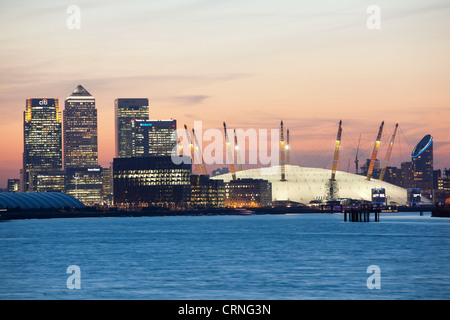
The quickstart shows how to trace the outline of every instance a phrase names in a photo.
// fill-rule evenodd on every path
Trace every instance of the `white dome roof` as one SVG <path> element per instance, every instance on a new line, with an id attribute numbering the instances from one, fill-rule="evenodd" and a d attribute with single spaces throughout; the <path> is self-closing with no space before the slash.
<path id="1" fill-rule="evenodd" d="M 272 197 L 273 201 L 279 201 L 288 200 L 308 204 L 311 200 L 326 199 L 327 193 L 327 185 L 331 176 L 331 170 L 326 169 L 302 167 L 291 165 L 286 165 L 286 181 L 281 181 L 280 166 L 276 166 L 264 168 L 244 170 L 236 173 L 237 178 L 248 178 L 269 180 L 272 184 Z M 406 205 L 407 197 L 407 190 L 389 183 L 375 179 L 368 181 L 365 176 L 339 171 L 336 172 L 336 181 L 338 190 L 337 197 L 371 201 L 371 192 L 372 188 L 385 188 L 387 203 L 395 202 L 401 205 Z M 220 179 L 226 182 L 231 181 L 231 172 L 213 177 L 212 179 Z"/>

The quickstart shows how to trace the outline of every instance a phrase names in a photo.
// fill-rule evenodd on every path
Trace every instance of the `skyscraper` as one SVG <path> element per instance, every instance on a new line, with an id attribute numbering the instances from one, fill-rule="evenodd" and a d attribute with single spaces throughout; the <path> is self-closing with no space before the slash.
<path id="1" fill-rule="evenodd" d="M 170 156 L 172 153 L 176 146 L 176 139 L 175 135 L 176 129 L 176 120 L 132 120 L 133 136 L 133 156 L 137 157 L 148 156 Z"/>
<path id="2" fill-rule="evenodd" d="M 412 157 L 414 180 L 414 184 L 415 188 L 419 188 L 423 190 L 422 194 L 430 196 L 432 194 L 433 184 L 433 139 L 431 135 L 426 135 L 417 145 L 412 152 L 411 157 Z"/>
<path id="3" fill-rule="evenodd" d="M 26 99 L 26 109 L 24 113 L 24 141 L 23 168 L 21 172 L 22 179 L 21 188 L 22 192 L 36 191 L 36 187 L 33 183 L 33 175 L 38 172 L 48 172 L 62 169 L 62 131 L 61 114 L 59 110 L 59 103 L 58 99 L 41 98 L 33 99 Z"/>
<path id="4" fill-rule="evenodd" d="M 137 120 L 149 120 L 149 104 L 148 99 L 115 99 L 115 129 L 116 151 L 116 158 L 133 157 L 133 134 L 132 121 Z"/>
<path id="5" fill-rule="evenodd" d="M 64 165 L 66 173 L 66 193 L 75 197 L 79 200 L 88 205 L 98 204 L 102 202 L 102 173 L 101 169 L 98 165 L 98 149 L 97 126 L 97 111 L 95 107 L 95 100 L 91 94 L 82 86 L 78 85 L 65 102 L 65 109 L 63 113 L 64 131 Z"/>
<path id="6" fill-rule="evenodd" d="M 97 111 L 95 107 L 95 100 L 89 92 L 79 84 L 65 101 L 65 109 L 63 113 L 64 135 L 64 168 L 90 168 L 98 166 L 97 120 Z"/>

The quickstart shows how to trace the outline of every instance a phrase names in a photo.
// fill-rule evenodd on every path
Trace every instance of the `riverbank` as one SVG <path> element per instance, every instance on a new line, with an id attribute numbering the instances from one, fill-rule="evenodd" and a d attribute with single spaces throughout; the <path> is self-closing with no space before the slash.
<path id="1" fill-rule="evenodd" d="M 73 218 L 106 217 L 134 217 L 179 216 L 205 216 L 228 215 L 236 216 L 239 215 L 264 215 L 268 214 L 272 215 L 281 214 L 324 214 L 341 213 L 341 211 L 321 208 L 301 207 L 275 207 L 271 208 L 257 208 L 245 209 L 223 208 L 198 209 L 194 210 L 179 210 L 175 211 L 157 208 L 134 210 L 118 210 L 114 208 L 106 209 L 88 208 L 84 210 L 45 210 L 23 211 L 4 211 L 0 212 L 0 221 L 10 220 L 31 219 L 50 219 Z M 431 212 L 433 208 L 423 207 L 419 208 L 399 207 L 397 212 Z"/>

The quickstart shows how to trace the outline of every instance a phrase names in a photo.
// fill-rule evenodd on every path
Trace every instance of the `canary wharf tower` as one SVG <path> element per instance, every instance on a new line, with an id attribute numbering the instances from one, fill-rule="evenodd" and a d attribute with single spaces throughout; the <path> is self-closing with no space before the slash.
<path id="1" fill-rule="evenodd" d="M 115 128 L 116 158 L 132 157 L 134 152 L 133 147 L 133 121 L 140 120 L 149 120 L 149 102 L 147 98 L 131 99 L 120 98 L 115 100 Z"/>
<path id="2" fill-rule="evenodd" d="M 26 192 L 35 191 L 36 187 L 33 182 L 33 175 L 38 172 L 50 172 L 62 169 L 62 136 L 61 113 L 60 114 L 58 99 L 48 98 L 31 98 L 26 100 L 26 109 L 24 113 L 24 142 L 23 167 L 21 171 L 22 181 L 21 185 L 22 191 Z"/>
<path id="3" fill-rule="evenodd" d="M 78 85 L 72 93 L 67 98 L 65 102 L 65 109 L 63 113 L 64 122 L 64 165 L 65 169 L 74 168 L 90 168 L 98 166 L 98 152 L 97 129 L 97 110 L 95 107 L 95 100 L 89 92 L 82 86 Z"/>

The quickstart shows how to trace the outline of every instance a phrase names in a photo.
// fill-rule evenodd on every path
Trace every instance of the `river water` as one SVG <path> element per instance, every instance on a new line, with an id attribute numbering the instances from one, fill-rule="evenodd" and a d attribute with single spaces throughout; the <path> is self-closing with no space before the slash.
<path id="1" fill-rule="evenodd" d="M 446 299 L 450 296 L 450 219 L 421 216 L 417 213 L 391 213 L 381 215 L 380 222 L 344 222 L 342 214 L 307 214 L 228 216 L 195 216 L 120 218 L 92 218 L 6 221 L 0 223 L 0 299 L 204 299 L 263 299 L 288 300 L 311 299 Z M 68 266 L 79 267 L 79 273 L 68 273 Z M 377 271 L 368 270 L 369 266 L 377 266 Z M 68 289 L 75 284 L 79 284 L 79 289 Z M 369 290 L 368 283 L 379 286 Z"/>

